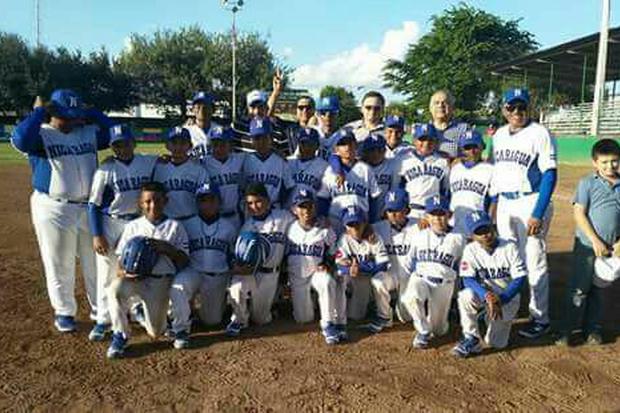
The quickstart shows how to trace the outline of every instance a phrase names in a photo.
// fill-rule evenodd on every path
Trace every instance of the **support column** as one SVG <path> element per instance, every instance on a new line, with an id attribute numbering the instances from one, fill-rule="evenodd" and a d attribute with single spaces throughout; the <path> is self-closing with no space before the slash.
<path id="1" fill-rule="evenodd" d="M 599 45 L 597 61 L 596 81 L 595 85 L 592 115 L 592 121 L 590 130 L 590 134 L 596 136 L 597 134 L 598 136 L 601 104 L 604 96 L 604 91 L 606 75 L 607 54 L 609 29 L 610 4 L 610 0 L 602 0 L 602 6 L 601 29 L 599 39 Z"/>

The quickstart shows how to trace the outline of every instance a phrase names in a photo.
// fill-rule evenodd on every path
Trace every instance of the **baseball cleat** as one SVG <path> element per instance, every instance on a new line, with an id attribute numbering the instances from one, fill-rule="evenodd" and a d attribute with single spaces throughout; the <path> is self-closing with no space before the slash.
<path id="1" fill-rule="evenodd" d="M 388 328 L 392 326 L 392 320 L 380 318 L 378 317 L 371 322 L 365 325 L 364 328 L 371 333 L 376 334 L 382 331 L 383 329 Z"/>
<path id="2" fill-rule="evenodd" d="M 59 332 L 74 332 L 76 329 L 76 325 L 74 317 L 70 316 L 62 316 L 60 315 L 55 317 L 54 325 Z"/>
<path id="3" fill-rule="evenodd" d="M 542 323 L 534 321 L 531 321 L 525 328 L 520 330 L 518 334 L 523 337 L 531 339 L 536 339 L 542 337 L 550 331 L 550 325 L 547 323 Z"/>
<path id="4" fill-rule="evenodd" d="M 89 337 L 88 337 L 90 341 L 100 341 L 104 340 L 107 333 L 111 331 L 110 328 L 110 324 L 108 324 L 96 323 L 93 327 L 89 334 Z"/>
<path id="5" fill-rule="evenodd" d="M 603 340 L 602 335 L 598 332 L 593 332 L 589 334 L 588 335 L 586 341 L 586 345 L 597 346 L 603 344 Z"/>
<path id="6" fill-rule="evenodd" d="M 426 349 L 429 347 L 430 343 L 430 338 L 431 338 L 430 334 L 427 334 L 417 333 L 414 338 L 413 341 L 412 346 L 417 349 Z"/>
<path id="7" fill-rule="evenodd" d="M 329 324 L 328 326 L 323 329 L 322 328 L 322 333 L 325 338 L 325 342 L 329 345 L 333 345 L 338 344 L 340 340 L 339 339 L 338 331 L 335 325 Z"/>
<path id="8" fill-rule="evenodd" d="M 173 346 L 174 348 L 179 350 L 188 348 L 190 344 L 190 336 L 188 332 L 186 331 L 182 331 L 175 333 L 175 337 L 173 342 Z"/>
<path id="9" fill-rule="evenodd" d="M 472 356 L 472 355 L 481 353 L 482 349 L 482 346 L 479 338 L 472 336 L 468 335 L 458 342 L 456 346 L 451 351 L 454 356 L 461 358 L 466 358 Z"/>
<path id="10" fill-rule="evenodd" d="M 335 324 L 334 326 L 336 330 L 338 337 L 339 342 L 343 342 L 348 341 L 349 338 L 346 329 L 346 324 Z"/>
<path id="11" fill-rule="evenodd" d="M 235 337 L 239 336 L 243 327 L 241 324 L 236 321 L 231 321 L 227 326 L 225 330 L 225 334 L 230 337 Z"/>
<path id="12" fill-rule="evenodd" d="M 122 358 L 124 355 L 128 340 L 123 333 L 119 332 L 114 332 L 112 335 L 112 340 L 106 354 L 108 359 Z"/>

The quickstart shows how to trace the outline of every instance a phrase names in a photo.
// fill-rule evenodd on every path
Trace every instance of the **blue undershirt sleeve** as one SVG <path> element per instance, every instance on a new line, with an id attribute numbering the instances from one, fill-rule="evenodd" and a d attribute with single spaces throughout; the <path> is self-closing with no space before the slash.
<path id="1" fill-rule="evenodd" d="M 462 277 L 463 283 L 465 287 L 470 289 L 473 290 L 478 299 L 482 301 L 485 301 L 485 296 L 487 291 L 482 286 L 474 277 Z"/>
<path id="2" fill-rule="evenodd" d="M 500 299 L 503 304 L 508 302 L 512 300 L 521 290 L 525 282 L 526 277 L 525 276 L 519 277 L 511 281 L 510 283 L 499 296 Z"/>
<path id="3" fill-rule="evenodd" d="M 337 267 L 338 275 L 343 276 L 348 275 L 350 267 L 348 266 L 337 265 Z"/>
<path id="4" fill-rule="evenodd" d="M 330 205 L 330 201 L 328 198 L 318 197 L 317 198 L 317 216 L 322 217 L 327 217 L 329 212 Z"/>
<path id="5" fill-rule="evenodd" d="M 342 165 L 342 162 L 339 156 L 334 154 L 331 154 L 328 159 L 328 162 L 335 174 L 339 175 L 343 175 L 344 173 Z"/>
<path id="6" fill-rule="evenodd" d="M 543 173 L 538 197 L 532 216 L 538 219 L 542 219 L 549 204 L 554 190 L 557 182 L 557 169 L 548 169 Z"/>
<path id="7" fill-rule="evenodd" d="M 97 133 L 97 149 L 100 150 L 108 148 L 110 139 L 109 130 L 115 123 L 109 117 L 99 110 L 95 108 L 91 108 L 86 110 L 86 116 L 93 121 L 100 127 Z"/>
<path id="8" fill-rule="evenodd" d="M 45 119 L 46 109 L 42 107 L 36 107 L 32 113 L 18 124 L 15 129 L 12 137 L 13 145 L 19 150 L 28 154 L 41 152 L 44 148 L 42 139 L 40 135 L 40 131 L 41 125 Z"/>
<path id="9" fill-rule="evenodd" d="M 99 236 L 103 235 L 103 214 L 100 206 L 93 203 L 89 203 L 87 208 L 87 212 L 89 227 L 92 236 Z"/>

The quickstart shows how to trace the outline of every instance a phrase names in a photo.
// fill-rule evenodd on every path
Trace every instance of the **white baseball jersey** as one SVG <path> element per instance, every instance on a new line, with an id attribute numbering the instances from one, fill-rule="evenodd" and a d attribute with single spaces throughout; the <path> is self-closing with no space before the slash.
<path id="1" fill-rule="evenodd" d="M 510 284 L 511 280 L 521 277 L 527 276 L 527 271 L 526 266 L 519 253 L 516 243 L 506 240 L 498 239 L 498 243 L 495 249 L 490 253 L 477 242 L 473 241 L 466 246 L 463 252 L 463 256 L 461 260 L 459 273 L 461 277 L 473 277 L 484 287 L 493 291 L 494 293 L 499 294 Z"/>
<path id="2" fill-rule="evenodd" d="M 451 198 L 450 201 L 450 208 L 454 214 L 452 218 L 456 232 L 465 232 L 464 224 L 465 218 L 470 212 L 484 210 L 490 187 L 493 171 L 493 165 L 486 162 L 480 162 L 470 167 L 461 162 L 451 168 L 449 177 Z"/>
<path id="3" fill-rule="evenodd" d="M 418 232 L 412 237 L 411 244 L 411 248 L 405 260 L 405 267 L 408 272 L 431 280 L 453 280 L 457 277 L 458 265 L 466 243 L 466 238 L 462 235 L 451 232 L 440 234 L 436 234 L 432 229 L 428 228 Z"/>
<path id="4" fill-rule="evenodd" d="M 392 149 L 386 145 L 386 150 L 385 155 L 386 159 L 390 159 L 401 158 L 409 156 L 413 154 L 414 150 L 413 146 L 406 142 L 402 142 L 401 144 Z"/>
<path id="5" fill-rule="evenodd" d="M 207 223 L 198 215 L 182 222 L 185 228 L 188 236 L 189 242 L 190 266 L 197 271 L 212 273 L 221 273 L 229 270 L 229 258 L 234 250 L 237 233 L 235 229 L 229 221 L 223 219 L 219 219 L 212 223 Z"/>
<path id="6" fill-rule="evenodd" d="M 273 203 L 279 202 L 282 191 L 291 189 L 294 185 L 292 180 L 287 162 L 274 152 L 266 160 L 261 160 L 256 153 L 248 154 L 245 158 L 243 169 L 243 178 L 246 185 L 252 183 L 261 183 L 265 185 L 271 201 Z"/>
<path id="7" fill-rule="evenodd" d="M 157 160 L 157 156 L 136 154 L 130 162 L 126 163 L 114 158 L 110 158 L 102 164 L 96 172 L 93 181 L 89 202 L 101 207 L 104 213 L 115 216 L 139 213 L 138 204 L 141 187 L 144 183 L 151 181 Z"/>
<path id="8" fill-rule="evenodd" d="M 264 219 L 260 220 L 253 217 L 249 217 L 242 226 L 241 231 L 257 232 L 263 235 L 270 241 L 271 247 L 270 255 L 267 261 L 263 263 L 263 267 L 272 268 L 276 268 L 281 264 L 285 251 L 288 228 L 295 218 L 287 211 L 280 209 L 273 209 Z"/>
<path id="9" fill-rule="evenodd" d="M 190 159 L 182 164 L 176 165 L 171 162 L 158 162 L 155 167 L 154 177 L 154 181 L 163 183 L 167 191 L 168 201 L 165 208 L 166 215 L 172 218 L 185 218 L 197 214 L 196 190 L 199 186 L 209 182 L 209 176 L 207 170 L 197 161 Z"/>
<path id="10" fill-rule="evenodd" d="M 380 190 L 377 203 L 377 207 L 380 215 L 383 211 L 384 207 L 384 199 L 387 192 L 395 187 L 395 175 L 397 164 L 393 159 L 386 159 L 378 165 L 374 166 L 369 165 L 373 172 L 378 186 Z"/>
<path id="11" fill-rule="evenodd" d="M 189 255 L 188 241 L 188 237 L 184 227 L 180 222 L 173 219 L 167 218 L 156 224 L 151 223 L 146 217 L 143 216 L 128 223 L 125 227 L 117 246 L 115 253 L 120 257 L 125 246 L 129 240 L 137 236 L 144 236 L 150 238 L 169 242 L 173 246 Z M 170 258 L 161 254 L 152 271 L 152 275 L 162 275 L 173 274 L 178 271 Z"/>
<path id="12" fill-rule="evenodd" d="M 416 152 L 410 156 L 401 158 L 396 169 L 395 180 L 400 180 L 400 185 L 404 184 L 404 189 L 409 193 L 410 204 L 414 205 L 423 206 L 428 198 L 447 192 L 448 188 L 449 170 L 449 165 L 448 160 L 435 153 L 421 158 Z"/>
<path id="13" fill-rule="evenodd" d="M 358 206 L 368 214 L 369 210 L 369 198 L 376 198 L 380 196 L 381 192 L 373 172 L 369 165 L 361 161 L 357 161 L 349 171 L 345 173 L 345 181 L 343 185 L 339 187 L 336 182 L 337 176 L 330 167 L 325 174 L 325 181 L 331 202 L 329 214 L 333 218 L 339 220 L 341 217 L 342 210 L 350 206 Z"/>
<path id="14" fill-rule="evenodd" d="M 542 176 L 546 170 L 557 168 L 557 159 L 556 140 L 545 127 L 535 122 L 530 122 L 530 124 L 518 132 L 511 134 L 508 125 L 501 127 L 493 137 L 493 150 L 492 154 L 494 165 L 494 174 L 491 186 L 491 194 L 495 194 L 516 192 L 523 193 L 538 192 Z"/>
<path id="15" fill-rule="evenodd" d="M 414 236 L 419 231 L 416 220 L 408 218 L 404 226 L 399 229 L 395 227 L 387 220 L 383 220 L 373 224 L 373 230 L 382 240 L 386 248 L 387 253 L 390 259 L 392 271 L 396 273 L 406 272 L 405 265 L 407 257 L 411 248 L 411 243 Z"/>
<path id="16" fill-rule="evenodd" d="M 203 158 L 203 164 L 206 168 L 209 174 L 211 182 L 218 185 L 221 198 L 221 209 L 223 214 L 228 214 L 237 211 L 240 200 L 242 177 L 242 171 L 244 160 L 246 155 L 242 153 L 231 153 L 225 162 L 221 162 L 210 155 Z"/>
<path id="17" fill-rule="evenodd" d="M 189 132 L 191 137 L 192 146 L 191 155 L 197 159 L 202 159 L 211 153 L 210 143 L 210 139 L 208 135 L 210 130 L 215 127 L 219 127 L 219 125 L 212 121 L 208 129 L 204 129 L 195 124 L 184 126 Z"/>
<path id="18" fill-rule="evenodd" d="M 290 226 L 287 233 L 287 254 L 288 271 L 291 277 L 300 278 L 307 278 L 313 275 L 317 266 L 323 262 L 326 255 L 335 253 L 336 241 L 337 241 L 335 232 L 330 228 L 322 228 L 317 226 L 307 229 L 302 227 L 299 221 L 294 221 Z"/>
<path id="19" fill-rule="evenodd" d="M 303 161 L 299 159 L 291 157 L 288 161 L 291 176 L 295 186 L 295 190 L 291 194 L 291 199 L 289 199 L 288 205 L 292 205 L 292 197 L 294 196 L 295 192 L 301 189 L 307 189 L 317 195 L 328 197 L 328 193 L 324 178 L 325 177 L 325 173 L 329 165 L 326 161 L 319 157 Z"/>
<path id="20" fill-rule="evenodd" d="M 390 262 L 385 245 L 380 237 L 376 237 L 376 241 L 372 243 L 368 240 L 358 240 L 346 233 L 343 233 L 338 241 L 336 254 L 335 257 L 337 262 L 342 260 L 355 258 L 359 264 L 365 261 L 374 261 L 378 266 Z"/>

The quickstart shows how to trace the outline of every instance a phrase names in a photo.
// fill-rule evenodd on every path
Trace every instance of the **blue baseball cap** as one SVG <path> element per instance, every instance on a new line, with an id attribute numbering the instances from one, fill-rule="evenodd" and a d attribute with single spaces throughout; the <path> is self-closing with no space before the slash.
<path id="1" fill-rule="evenodd" d="M 417 124 L 414 126 L 413 135 L 414 139 L 419 139 L 424 137 L 428 137 L 433 139 L 437 139 L 437 131 L 433 124 Z"/>
<path id="2" fill-rule="evenodd" d="M 214 195 L 218 197 L 220 197 L 220 192 L 219 187 L 216 183 L 207 182 L 198 187 L 195 194 L 197 199 L 198 198 L 209 195 Z"/>
<path id="3" fill-rule="evenodd" d="M 335 145 L 342 145 L 347 143 L 351 141 L 356 142 L 357 142 L 356 138 L 354 134 L 351 129 L 345 128 L 347 129 L 342 129 L 337 132 L 336 131 Z"/>
<path id="4" fill-rule="evenodd" d="M 250 107 L 258 103 L 265 104 L 267 103 L 268 99 L 266 92 L 258 90 L 251 90 L 246 96 L 246 103 L 248 107 Z"/>
<path id="5" fill-rule="evenodd" d="M 178 126 L 169 130 L 167 134 L 167 140 L 169 141 L 175 139 L 183 139 L 191 141 L 191 136 L 189 130 L 183 127 Z"/>
<path id="6" fill-rule="evenodd" d="M 385 196 L 385 202 L 384 207 L 386 211 L 401 211 L 409 206 L 409 198 L 408 194 L 406 190 L 402 188 L 398 188 L 387 192 Z"/>
<path id="7" fill-rule="evenodd" d="M 303 188 L 300 188 L 295 194 L 293 198 L 293 203 L 296 207 L 304 203 L 310 202 L 314 202 L 315 200 L 315 196 L 313 192 L 311 190 Z"/>
<path id="8" fill-rule="evenodd" d="M 74 119 L 82 118 L 86 115 L 83 106 L 83 102 L 80 96 L 74 91 L 67 89 L 57 89 L 52 94 L 50 100 L 51 103 L 55 112 L 53 116 L 61 118 Z"/>
<path id="9" fill-rule="evenodd" d="M 208 137 L 213 141 L 217 140 L 220 141 L 232 141 L 234 138 L 234 133 L 232 129 L 233 128 L 221 126 L 217 125 L 219 126 L 214 126 L 210 129 L 208 133 Z"/>
<path id="10" fill-rule="evenodd" d="M 366 222 L 367 218 L 365 213 L 362 209 L 357 206 L 352 205 L 347 207 L 342 211 L 341 216 L 342 221 L 344 225 L 348 225 Z"/>
<path id="11" fill-rule="evenodd" d="M 460 135 L 458 142 L 459 148 L 463 148 L 470 145 L 475 145 L 479 147 L 484 148 L 485 144 L 481 134 L 475 130 L 468 130 Z"/>
<path id="12" fill-rule="evenodd" d="M 387 116 L 385 120 L 385 126 L 388 128 L 395 128 L 399 129 L 404 130 L 405 122 L 405 121 L 404 117 L 395 115 L 390 115 L 392 116 Z"/>
<path id="13" fill-rule="evenodd" d="M 254 137 L 266 135 L 270 135 L 272 132 L 272 127 L 271 122 L 268 118 L 264 118 L 256 117 L 251 120 L 249 130 L 250 137 Z"/>
<path id="14" fill-rule="evenodd" d="M 487 212 L 483 211 L 474 211 L 465 216 L 465 225 L 467 230 L 470 235 L 480 228 L 487 226 L 491 226 L 492 222 L 490 217 Z"/>
<path id="15" fill-rule="evenodd" d="M 329 112 L 336 113 L 340 111 L 339 97 L 335 96 L 326 96 L 321 98 L 317 104 L 317 112 Z"/>
<path id="16" fill-rule="evenodd" d="M 128 125 L 123 125 L 120 124 L 112 126 L 109 130 L 110 140 L 109 142 L 111 146 L 114 142 L 122 141 L 128 141 L 134 139 L 133 133 Z"/>
<path id="17" fill-rule="evenodd" d="M 361 149 L 362 152 L 378 149 L 385 149 L 386 145 L 385 139 L 382 135 L 378 134 L 372 133 L 362 142 Z"/>
<path id="18" fill-rule="evenodd" d="M 445 212 L 449 211 L 449 202 L 447 198 L 442 196 L 435 196 L 428 198 L 425 202 L 425 213 L 431 213 L 439 211 Z"/>
<path id="19" fill-rule="evenodd" d="M 505 104 L 511 104 L 519 100 L 523 102 L 527 105 L 529 104 L 530 98 L 528 89 L 522 88 L 516 88 L 507 90 L 504 94 L 503 99 Z"/>
<path id="20" fill-rule="evenodd" d="M 297 138 L 299 143 L 306 143 L 318 145 L 319 143 L 319 135 L 317 130 L 313 128 L 302 128 L 298 130 Z"/>
<path id="21" fill-rule="evenodd" d="M 207 92 L 201 91 L 197 91 L 194 95 L 192 99 L 192 104 L 201 103 L 210 105 L 214 103 L 214 96 L 211 94 Z"/>

